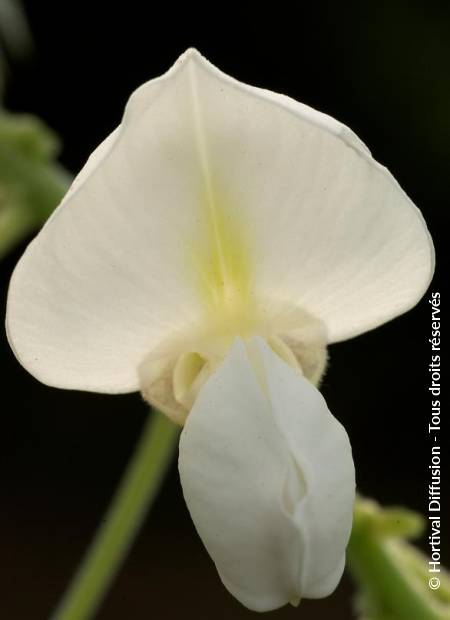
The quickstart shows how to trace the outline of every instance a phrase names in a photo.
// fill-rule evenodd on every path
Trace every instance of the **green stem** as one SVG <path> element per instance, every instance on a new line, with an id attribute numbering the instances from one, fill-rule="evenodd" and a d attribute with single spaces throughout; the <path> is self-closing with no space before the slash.
<path id="1" fill-rule="evenodd" d="M 111 583 L 138 531 L 149 506 L 154 499 L 171 459 L 179 429 L 164 416 L 157 411 L 149 419 L 116 495 L 108 512 L 104 523 L 100 528 L 78 572 L 60 605 L 51 620 L 86 620 L 92 617 Z"/>

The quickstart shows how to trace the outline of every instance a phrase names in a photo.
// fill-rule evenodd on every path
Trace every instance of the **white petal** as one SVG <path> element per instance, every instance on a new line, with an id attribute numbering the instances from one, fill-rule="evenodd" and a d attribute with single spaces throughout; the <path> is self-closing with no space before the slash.
<path id="1" fill-rule="evenodd" d="M 278 426 L 286 441 L 297 466 L 301 471 L 310 492 L 297 507 L 295 517 L 303 530 L 307 546 L 303 585 L 305 596 L 313 598 L 327 595 L 334 588 L 342 573 L 343 567 L 343 548 L 335 541 L 347 542 L 350 535 L 355 491 L 354 468 L 348 437 L 344 429 L 330 413 L 320 392 L 304 379 L 299 380 L 294 370 L 282 362 L 261 340 L 259 347 L 262 354 L 271 407 Z M 333 584 L 327 582 L 328 577 Z"/>
<path id="2" fill-rule="evenodd" d="M 56 386 L 111 392 L 130 391 L 138 388 L 137 367 L 147 354 L 169 336 L 202 317 L 205 304 L 198 291 L 192 254 L 207 262 L 209 253 L 197 247 L 215 244 L 210 238 L 214 215 L 204 216 L 220 204 L 222 221 L 231 226 L 221 241 L 228 248 L 237 227 L 240 247 L 228 249 L 233 270 L 244 254 L 249 263 L 244 270 L 251 298 L 295 303 L 326 323 L 330 342 L 348 337 L 375 326 L 413 306 L 428 284 L 432 267 L 432 247 L 422 218 L 386 170 L 376 164 L 352 132 L 332 119 L 281 96 L 243 85 L 221 73 L 194 51 L 189 51 L 162 77 L 141 86 L 130 98 L 121 127 L 95 152 L 64 201 L 23 256 L 13 276 L 8 300 L 7 327 L 10 342 L 22 364 L 42 381 Z"/>
<path id="3" fill-rule="evenodd" d="M 122 125 L 94 152 L 60 206 L 25 252 L 13 275 L 8 296 L 7 329 L 10 343 L 21 363 L 42 382 L 61 387 L 110 392 L 132 391 L 138 388 L 137 367 L 146 355 L 163 339 L 200 315 L 200 301 L 186 271 L 187 242 L 197 233 L 192 230 L 198 217 L 198 195 L 202 184 L 199 160 L 195 153 L 195 139 L 191 105 L 187 98 L 189 74 L 179 70 L 177 79 L 168 79 L 177 69 L 173 68 L 166 75 L 145 85 L 145 92 L 137 91 L 130 100 Z"/>
<path id="4" fill-rule="evenodd" d="M 231 212 L 234 205 L 252 233 L 256 288 L 262 297 L 288 300 L 304 308 L 327 325 L 329 342 L 345 339 L 375 327 L 414 306 L 428 287 L 434 267 L 434 254 L 432 242 L 421 214 L 388 171 L 374 160 L 365 146 L 352 131 L 337 121 L 287 97 L 245 85 L 227 76 L 200 57 L 196 59 L 196 87 L 201 107 L 209 156 L 218 194 L 227 194 Z"/>
<path id="5" fill-rule="evenodd" d="M 270 610 L 302 597 L 326 596 L 334 589 L 342 573 L 345 550 L 351 528 L 354 493 L 354 471 L 348 439 L 342 427 L 331 415 L 318 391 L 296 371 L 276 356 L 264 342 L 254 339 L 247 351 L 243 341 L 237 341 L 223 363 L 202 389 L 186 422 L 180 441 L 179 469 L 185 499 L 200 536 L 213 559 L 225 585 L 245 606 L 258 611 Z"/>

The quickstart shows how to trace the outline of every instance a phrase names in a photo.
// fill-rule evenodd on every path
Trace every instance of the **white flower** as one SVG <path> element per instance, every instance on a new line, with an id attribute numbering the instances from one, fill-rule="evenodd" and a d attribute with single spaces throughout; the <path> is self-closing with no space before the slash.
<path id="1" fill-rule="evenodd" d="M 39 380 L 57 387 L 113 393 L 141 390 L 147 400 L 185 426 L 181 436 L 179 466 L 184 495 L 195 525 L 227 588 L 246 606 L 266 611 L 301 598 L 327 596 L 340 580 L 351 526 L 354 495 L 354 470 L 348 438 L 315 387 L 325 367 L 327 344 L 358 335 L 411 308 L 425 291 L 433 270 L 433 247 L 421 215 L 385 168 L 373 161 L 368 150 L 349 129 L 329 117 L 281 95 L 242 84 L 219 71 L 193 50 L 188 50 L 166 74 L 141 86 L 130 98 L 122 123 L 93 153 L 61 205 L 23 255 L 13 275 L 8 298 L 7 326 L 10 343 L 21 363 Z"/>

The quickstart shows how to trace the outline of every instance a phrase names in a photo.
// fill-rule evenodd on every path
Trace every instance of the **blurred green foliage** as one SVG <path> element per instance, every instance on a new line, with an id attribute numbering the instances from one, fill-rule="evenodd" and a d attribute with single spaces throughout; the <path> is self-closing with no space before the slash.
<path id="1" fill-rule="evenodd" d="M 382 508 L 374 500 L 358 499 L 356 504 L 352 534 L 348 550 L 348 567 L 358 587 L 355 604 L 359 620 L 450 620 L 450 575 L 442 565 L 439 575 L 440 585 L 439 589 L 432 589 L 429 584 L 429 578 L 435 575 L 429 573 L 428 557 L 412 545 L 408 540 L 419 538 L 425 531 L 425 519 L 420 515 L 403 507 L 395 508 Z"/>
<path id="2" fill-rule="evenodd" d="M 55 134 L 38 119 L 29 115 L 15 115 L 1 111 L 0 116 L 0 259 L 18 243 L 37 229 L 47 218 L 62 198 L 70 183 L 70 175 L 55 161 L 59 148 L 59 142 Z"/>

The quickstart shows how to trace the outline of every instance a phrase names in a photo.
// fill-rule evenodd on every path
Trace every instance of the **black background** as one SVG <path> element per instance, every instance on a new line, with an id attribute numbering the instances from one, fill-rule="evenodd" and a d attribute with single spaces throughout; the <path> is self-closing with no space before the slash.
<path id="1" fill-rule="evenodd" d="M 431 290 L 443 292 L 446 269 L 444 239 L 448 200 L 450 125 L 450 4 L 408 1 L 317 3 L 307 10 L 297 3 L 296 13 L 283 2 L 251 8 L 213 3 L 205 7 L 133 3 L 71 2 L 67 3 L 27 2 L 26 7 L 35 41 L 35 53 L 28 61 L 13 65 L 6 106 L 15 111 L 30 111 L 40 116 L 59 133 L 63 141 L 62 162 L 75 173 L 96 145 L 119 123 L 128 94 L 142 82 L 163 73 L 186 48 L 193 45 L 217 66 L 240 80 L 289 95 L 338 118 L 356 131 L 379 161 L 388 167 L 422 211 L 436 244 L 438 268 Z M 46 619 L 63 590 L 99 522 L 142 427 L 147 410 L 138 395 L 110 396 L 61 391 L 40 385 L 18 365 L 2 336 L 1 351 L 2 421 L 0 546 L 0 616 L 11 620 Z M 430 444 L 427 433 L 430 408 L 428 380 L 430 309 L 426 296 L 411 312 L 370 333 L 331 347 L 331 363 L 322 388 L 331 410 L 345 424 L 352 441 L 360 491 L 385 503 L 402 503 L 422 512 L 426 510 Z M 213 565 L 196 534 L 184 504 L 175 466 L 98 617 L 102 620 L 158 618 L 249 618 L 254 615 L 240 606 L 221 586 Z M 349 580 L 344 579 L 334 596 L 320 602 L 304 602 L 298 610 L 289 607 L 272 614 L 275 618 L 352 618 Z M 0 264 L 2 299 L 4 304 L 9 276 L 25 244 Z M 445 322 L 447 300 L 444 295 L 442 309 Z"/>

